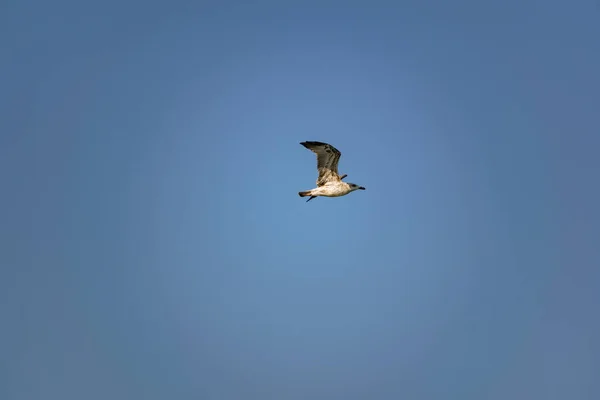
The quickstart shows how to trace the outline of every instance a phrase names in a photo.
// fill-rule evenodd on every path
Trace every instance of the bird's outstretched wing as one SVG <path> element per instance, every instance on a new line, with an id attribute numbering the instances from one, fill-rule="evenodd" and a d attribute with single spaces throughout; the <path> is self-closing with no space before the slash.
<path id="1" fill-rule="evenodd" d="M 317 154 L 317 166 L 319 175 L 316 182 L 318 187 L 324 185 L 328 182 L 337 181 L 342 181 L 338 173 L 338 163 L 341 156 L 341 152 L 331 145 L 326 143 L 314 141 L 307 141 L 305 142 L 301 142 L 300 144 Z"/>

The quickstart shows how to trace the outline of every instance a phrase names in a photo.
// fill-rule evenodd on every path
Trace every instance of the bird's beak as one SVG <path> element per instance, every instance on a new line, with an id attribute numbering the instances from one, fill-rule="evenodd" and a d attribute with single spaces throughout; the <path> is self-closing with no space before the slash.
<path id="1" fill-rule="evenodd" d="M 359 187 L 360 190 L 366 190 L 365 187 Z"/>

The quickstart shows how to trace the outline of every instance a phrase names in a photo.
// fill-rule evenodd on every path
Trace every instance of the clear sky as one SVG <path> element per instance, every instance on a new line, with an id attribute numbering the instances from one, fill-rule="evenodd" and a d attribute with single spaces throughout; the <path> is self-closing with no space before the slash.
<path id="1" fill-rule="evenodd" d="M 597 1 L 282 1 L 146 1 L 7 1 L 0 6 L 0 394 L 2 400 L 190 399 L 215 400 L 568 399 L 600 399 L 600 157 L 600 7 Z M 338 199 L 318 198 L 307 204 L 297 193 L 315 187 L 316 157 L 298 143 L 307 140 L 326 141 L 341 150 L 340 173 L 367 189 Z"/>

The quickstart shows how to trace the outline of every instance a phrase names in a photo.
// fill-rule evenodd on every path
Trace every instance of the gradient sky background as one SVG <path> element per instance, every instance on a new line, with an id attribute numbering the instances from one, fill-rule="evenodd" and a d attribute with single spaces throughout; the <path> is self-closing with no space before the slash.
<path id="1" fill-rule="evenodd" d="M 61 399 L 343 400 L 364 399 L 600 399 L 600 187 L 600 7 L 596 1 L 298 2 L 88 1 L 12 1 L 0 5 L 0 264 L 0 397 L 4 400 Z M 327 141 L 341 150 L 340 172 L 367 189 L 339 199 L 316 199 L 307 204 L 296 192 L 315 187 L 316 157 L 298 143 L 305 140 Z"/>

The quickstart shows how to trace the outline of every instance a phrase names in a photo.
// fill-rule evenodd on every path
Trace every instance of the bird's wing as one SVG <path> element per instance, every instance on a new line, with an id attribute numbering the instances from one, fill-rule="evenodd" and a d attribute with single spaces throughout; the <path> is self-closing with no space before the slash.
<path id="1" fill-rule="evenodd" d="M 338 164 L 341 154 L 336 148 L 326 143 L 311 141 L 304 142 L 299 143 L 317 155 L 317 166 L 319 174 L 317 181 L 317 187 L 322 186 L 328 182 L 337 181 L 341 181 L 338 171 Z"/>

